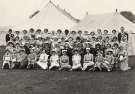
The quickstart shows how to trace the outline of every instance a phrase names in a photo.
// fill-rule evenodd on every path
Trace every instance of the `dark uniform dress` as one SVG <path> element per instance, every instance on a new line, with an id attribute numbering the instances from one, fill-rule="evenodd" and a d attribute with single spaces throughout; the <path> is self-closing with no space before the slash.
<path id="1" fill-rule="evenodd" d="M 60 57 L 60 63 L 61 69 L 70 69 L 71 67 L 71 65 L 69 63 L 69 57 L 66 55 L 64 55 Z"/>
<path id="2" fill-rule="evenodd" d="M 15 34 L 6 34 L 6 39 L 5 37 L 6 42 L 13 41 L 14 35 Z"/>

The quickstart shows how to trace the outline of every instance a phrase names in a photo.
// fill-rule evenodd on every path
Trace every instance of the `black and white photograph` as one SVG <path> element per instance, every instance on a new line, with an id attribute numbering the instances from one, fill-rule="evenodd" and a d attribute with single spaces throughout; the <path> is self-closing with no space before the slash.
<path id="1" fill-rule="evenodd" d="M 135 94 L 135 27 L 135 0 L 0 0 L 0 94 Z"/>

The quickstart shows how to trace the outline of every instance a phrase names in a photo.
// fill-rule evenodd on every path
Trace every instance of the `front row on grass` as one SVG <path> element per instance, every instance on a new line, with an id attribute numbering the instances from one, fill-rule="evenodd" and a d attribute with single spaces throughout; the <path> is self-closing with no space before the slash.
<path id="1" fill-rule="evenodd" d="M 62 55 L 60 56 L 57 54 L 55 50 L 54 49 L 51 53 L 51 56 L 47 55 L 45 50 L 43 50 L 39 57 L 38 57 L 34 51 L 34 49 L 31 49 L 31 54 L 27 55 L 24 50 L 19 51 L 11 54 L 9 50 L 8 49 L 3 57 L 3 62 L 2 69 L 6 68 L 13 69 L 29 69 L 40 68 L 46 70 L 57 70 L 61 71 L 63 70 L 70 71 L 74 71 L 78 70 L 83 71 L 94 71 L 98 70 L 100 71 L 105 70 L 109 72 L 113 70 L 114 69 L 116 69 L 119 64 L 121 68 L 125 61 L 126 63 L 127 57 L 124 56 L 125 53 L 120 53 L 119 56 L 116 57 L 115 58 L 112 50 L 110 50 L 107 52 L 105 57 L 103 56 L 103 52 L 100 51 L 98 52 L 96 57 L 94 58 L 93 54 L 90 53 L 90 48 L 86 48 L 86 54 L 82 56 L 79 54 L 77 50 L 74 50 L 74 54 L 70 57 L 72 57 L 71 60 L 67 54 L 67 50 L 62 50 Z M 125 70 L 127 70 L 126 68 Z"/>

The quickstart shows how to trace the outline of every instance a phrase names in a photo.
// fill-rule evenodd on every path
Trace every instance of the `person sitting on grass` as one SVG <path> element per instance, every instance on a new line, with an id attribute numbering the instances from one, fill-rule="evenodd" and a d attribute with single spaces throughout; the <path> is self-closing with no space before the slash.
<path id="1" fill-rule="evenodd" d="M 42 69 L 47 70 L 48 68 L 48 60 L 49 54 L 48 56 L 45 50 L 43 50 L 41 54 L 37 63 Z"/>
<path id="2" fill-rule="evenodd" d="M 96 69 L 100 69 L 98 70 L 102 71 L 102 67 L 101 66 L 104 61 L 103 52 L 99 51 L 98 52 L 98 53 L 95 59 L 95 62 L 94 69 L 95 67 L 94 72 L 95 70 Z"/>
<path id="3" fill-rule="evenodd" d="M 110 50 L 110 52 L 109 50 L 105 56 L 105 59 L 103 64 L 102 62 L 102 67 L 106 69 L 107 69 L 108 72 L 112 71 L 114 63 L 113 50 Z"/>
<path id="4" fill-rule="evenodd" d="M 81 61 L 81 56 L 78 52 L 78 50 L 74 50 L 74 55 L 72 57 L 72 61 L 73 65 L 72 63 L 72 69 L 70 69 L 74 71 L 78 70 L 82 70 Z"/>
<path id="5" fill-rule="evenodd" d="M 6 50 L 6 52 L 4 56 L 3 57 L 3 62 L 2 69 L 4 69 L 8 64 L 8 69 L 12 68 L 11 67 L 11 64 L 12 56 L 10 51 L 8 50 Z"/>
<path id="6" fill-rule="evenodd" d="M 52 54 L 50 58 L 50 64 L 49 69 L 52 70 L 58 70 L 60 67 L 59 61 L 59 57 L 55 50 L 52 50 Z"/>
<path id="7" fill-rule="evenodd" d="M 36 64 L 37 57 L 36 52 L 35 54 L 33 47 L 30 51 L 30 54 L 28 56 L 28 64 L 27 68 L 29 69 L 33 69 L 35 66 L 35 62 Z"/>
<path id="8" fill-rule="evenodd" d="M 92 70 L 94 66 L 94 61 L 93 63 L 94 57 L 93 59 L 93 54 L 90 53 L 90 48 L 86 48 L 86 54 L 84 56 L 83 69 L 84 71 L 91 70 Z"/>
<path id="9" fill-rule="evenodd" d="M 67 54 L 67 50 L 62 50 L 62 56 L 60 58 L 60 69 L 58 70 L 70 70 L 71 68 L 71 66 L 69 62 L 69 56 L 67 56 L 66 52 Z"/>

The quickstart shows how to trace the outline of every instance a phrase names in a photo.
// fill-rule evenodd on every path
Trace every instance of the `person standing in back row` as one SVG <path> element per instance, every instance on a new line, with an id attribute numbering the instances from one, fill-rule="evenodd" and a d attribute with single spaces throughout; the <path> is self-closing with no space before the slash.
<path id="1" fill-rule="evenodd" d="M 7 44 L 9 41 L 13 41 L 14 37 L 14 34 L 12 33 L 12 29 L 9 29 L 8 33 L 6 34 L 6 38 L 5 39 Z"/>
<path id="2" fill-rule="evenodd" d="M 118 35 L 118 41 L 120 44 L 122 40 L 126 37 L 128 41 L 128 33 L 125 32 L 125 28 L 123 27 L 120 28 L 121 31 Z"/>

